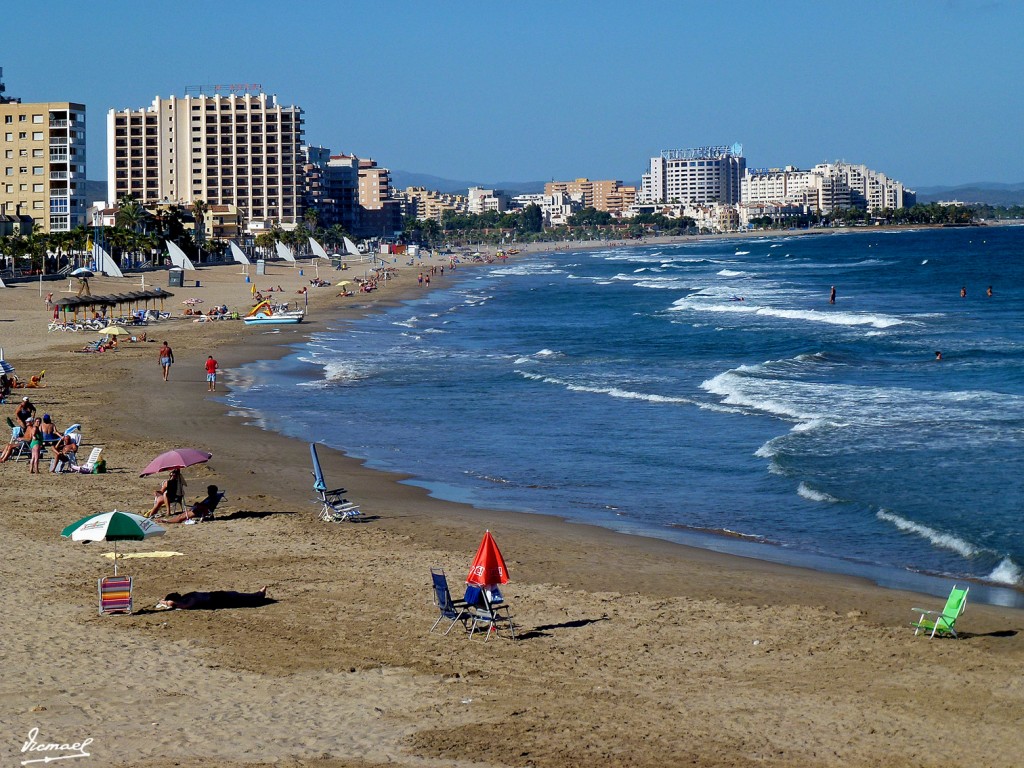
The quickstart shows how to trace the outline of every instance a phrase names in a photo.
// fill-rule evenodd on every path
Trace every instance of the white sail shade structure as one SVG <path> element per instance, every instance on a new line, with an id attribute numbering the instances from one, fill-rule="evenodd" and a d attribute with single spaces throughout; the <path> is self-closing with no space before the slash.
<path id="1" fill-rule="evenodd" d="M 229 248 L 232 256 L 235 262 L 245 265 L 252 264 L 248 257 L 234 241 L 229 241 Z"/>
<path id="2" fill-rule="evenodd" d="M 330 257 L 322 246 L 310 236 L 309 241 L 312 252 L 315 256 L 324 259 L 330 259 Z"/>
<path id="3" fill-rule="evenodd" d="M 171 261 L 173 266 L 186 270 L 196 270 L 195 266 L 183 251 L 174 243 L 168 240 L 166 243 Z"/>
<path id="4" fill-rule="evenodd" d="M 294 255 L 290 249 L 281 242 L 276 242 L 276 251 L 279 257 L 286 261 L 294 263 L 296 260 Z"/>
<path id="5" fill-rule="evenodd" d="M 123 278 L 124 276 L 117 264 L 108 252 L 101 246 L 101 245 L 97 244 L 95 246 L 96 262 L 98 271 L 104 273 L 110 277 Z"/>

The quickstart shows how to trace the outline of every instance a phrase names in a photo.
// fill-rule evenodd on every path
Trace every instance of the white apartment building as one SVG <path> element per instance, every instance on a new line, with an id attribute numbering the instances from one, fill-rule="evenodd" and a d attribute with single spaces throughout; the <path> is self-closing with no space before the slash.
<path id="1" fill-rule="evenodd" d="M 477 187 L 471 187 L 468 191 L 468 211 L 472 214 L 479 214 L 489 211 L 503 212 L 509 208 L 510 197 L 503 190 L 488 189 Z"/>
<path id="2" fill-rule="evenodd" d="M 747 163 L 742 154 L 742 145 L 737 143 L 731 146 L 710 146 L 678 150 L 663 150 L 659 157 L 651 158 L 648 172 L 643 174 L 639 199 L 639 203 L 671 203 L 690 204 L 727 203 L 732 204 L 740 202 L 741 182 Z"/>
<path id="3" fill-rule="evenodd" d="M 746 169 L 741 184 L 741 202 L 752 205 L 765 204 L 779 205 L 794 204 L 805 205 L 822 213 L 854 207 L 864 210 L 889 209 L 913 206 L 916 196 L 901 183 L 862 165 L 837 162 L 820 164 L 809 170 L 800 170 L 790 166 L 780 169 Z"/>
<path id="4" fill-rule="evenodd" d="M 563 192 L 555 192 L 551 194 L 526 194 L 518 195 L 512 198 L 512 206 L 516 208 L 524 208 L 528 205 L 535 204 L 541 209 L 544 219 L 544 226 L 561 226 L 567 224 L 569 217 L 584 207 L 582 195 L 574 195 Z"/>
<path id="5" fill-rule="evenodd" d="M 186 95 L 182 97 L 156 98 L 149 108 L 108 112 L 107 129 L 108 196 L 115 201 L 129 193 L 142 203 L 169 201 L 187 204 L 200 199 L 210 205 L 236 205 L 245 220 L 276 222 L 286 227 L 297 225 L 303 214 L 303 112 L 299 107 L 278 105 L 276 96 L 249 92 L 245 86 L 230 86 L 247 92 Z"/>

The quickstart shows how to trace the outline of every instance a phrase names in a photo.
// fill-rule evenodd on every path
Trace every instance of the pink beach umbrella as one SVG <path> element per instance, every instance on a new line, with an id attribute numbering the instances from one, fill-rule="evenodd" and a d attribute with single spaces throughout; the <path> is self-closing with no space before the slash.
<path id="1" fill-rule="evenodd" d="M 485 533 L 472 564 L 466 580 L 468 584 L 478 585 L 484 587 L 489 587 L 509 582 L 508 571 L 500 551 L 489 530 Z"/>
<path id="2" fill-rule="evenodd" d="M 179 469 L 207 462 L 213 457 L 211 453 L 192 448 L 179 448 L 161 454 L 152 460 L 141 473 L 140 477 L 146 476 L 173 469 Z"/>

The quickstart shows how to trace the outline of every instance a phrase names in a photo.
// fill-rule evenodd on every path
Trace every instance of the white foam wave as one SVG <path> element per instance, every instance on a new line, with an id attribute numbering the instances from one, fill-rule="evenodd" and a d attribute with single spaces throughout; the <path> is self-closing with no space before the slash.
<path id="1" fill-rule="evenodd" d="M 517 370 L 516 373 L 528 379 L 561 386 L 570 391 L 602 394 L 621 399 L 639 400 L 654 403 L 697 404 L 696 402 L 688 398 L 637 392 L 612 386 L 603 386 L 579 384 L 556 378 L 532 373 L 527 371 Z"/>
<path id="2" fill-rule="evenodd" d="M 740 256 L 741 255 L 749 255 L 750 251 L 737 250 L 734 255 Z"/>
<path id="3" fill-rule="evenodd" d="M 564 353 L 545 348 L 533 354 L 535 358 L 536 357 L 541 358 L 546 357 L 563 357 Z"/>
<path id="4" fill-rule="evenodd" d="M 904 324 L 908 321 L 884 314 L 843 312 L 824 312 L 816 310 L 799 310 L 783 309 L 767 306 L 743 305 L 738 302 L 701 304 L 693 302 L 689 296 L 674 302 L 670 310 L 675 311 L 685 310 L 715 312 L 739 312 L 752 313 L 758 316 L 813 322 L 850 327 L 859 326 L 869 326 L 879 329 L 885 329 Z"/>
<path id="5" fill-rule="evenodd" d="M 804 482 L 801 482 L 797 489 L 798 495 L 811 501 L 831 503 L 839 503 L 839 499 L 827 493 L 813 489 Z"/>
<path id="6" fill-rule="evenodd" d="M 758 410 L 800 422 L 811 421 L 819 417 L 815 414 L 797 409 L 796 404 L 768 397 L 745 386 L 749 381 L 740 374 L 760 369 L 750 366 L 741 366 L 731 371 L 727 371 L 703 382 L 700 387 L 709 393 L 722 397 L 722 404 Z"/>
<path id="7" fill-rule="evenodd" d="M 746 276 L 748 273 L 741 271 L 732 270 L 728 269 L 723 269 L 716 273 L 716 274 L 720 276 L 729 277 L 733 277 Z"/>
<path id="8" fill-rule="evenodd" d="M 964 557 L 969 558 L 978 554 L 980 550 L 970 543 L 952 534 L 943 533 L 923 524 L 913 522 L 880 508 L 876 514 L 877 519 L 892 523 L 899 530 L 917 535 L 927 540 L 935 546 L 952 551 Z"/>
<path id="9" fill-rule="evenodd" d="M 993 582 L 1011 585 L 1019 585 L 1024 583 L 1024 574 L 1019 566 L 1010 557 L 1005 557 L 985 579 Z"/>
<path id="10" fill-rule="evenodd" d="M 770 245 L 770 248 L 777 248 L 782 247 L 781 244 L 774 244 Z"/>

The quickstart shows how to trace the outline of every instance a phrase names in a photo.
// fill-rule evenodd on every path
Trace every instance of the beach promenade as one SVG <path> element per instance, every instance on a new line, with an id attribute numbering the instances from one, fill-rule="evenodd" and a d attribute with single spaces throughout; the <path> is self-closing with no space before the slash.
<path id="1" fill-rule="evenodd" d="M 34 743 L 89 743 L 74 766 L 168 766 L 602 766 L 1018 766 L 1024 710 L 1024 612 L 971 603 L 959 623 L 960 641 L 913 637 L 911 607 L 941 608 L 942 599 L 879 588 L 864 581 L 740 558 L 538 516 L 480 510 L 442 501 L 332 450 L 319 451 L 325 473 L 362 506 L 363 522 L 326 525 L 315 518 L 308 444 L 261 430 L 251 415 L 231 413 L 207 391 L 204 363 L 212 353 L 223 371 L 218 388 L 246 385 L 236 373 L 243 362 L 277 358 L 312 332 L 447 283 L 450 273 L 419 286 L 419 265 L 397 264 L 398 276 L 373 293 L 338 298 L 338 288 L 309 288 L 308 323 L 247 328 L 241 321 L 194 322 L 181 314 L 189 298 L 242 311 L 251 306 L 250 288 L 236 265 L 204 268 L 195 274 L 202 287 L 174 288 L 166 307 L 177 316 L 145 327 L 147 342 L 122 342 L 117 352 L 74 354 L 97 334 L 47 332 L 49 315 L 35 283 L 0 289 L 0 346 L 23 378 L 46 369 L 42 388 L 15 391 L 3 410 L 11 416 L 25 393 L 61 427 L 81 422 L 86 450 L 102 444 L 107 474 L 29 474 L 27 461 L 0 463 L 0 539 L 5 547 L 0 595 L 0 757 L 3 765 L 74 752 L 24 750 Z M 114 509 L 142 513 L 150 508 L 158 479 L 138 474 L 156 454 L 183 445 L 210 451 L 210 463 L 186 469 L 186 498 L 195 502 L 212 482 L 227 494 L 214 522 L 169 526 L 164 536 L 119 545 L 120 553 L 175 552 L 181 555 L 119 560 L 119 571 L 135 577 L 135 615 L 98 617 L 95 579 L 113 572 L 112 544 L 76 544 L 59 537 L 62 528 L 86 514 Z M 518 642 L 427 633 L 437 614 L 429 596 L 430 566 L 444 567 L 455 592 L 460 588 L 484 529 L 494 532 L 513 578 L 504 591 L 520 629 Z M 274 602 L 261 608 L 158 612 L 155 603 L 170 591 L 256 590 L 265 584 Z M 272 264 L 257 288 L 283 287 L 273 297 L 301 303 L 313 271 Z M 138 279 L 94 279 L 95 294 L 133 291 Z M 165 339 L 175 351 L 169 381 L 163 382 L 156 350 Z M 372 429 L 373 413 L 351 413 L 351 432 Z M 363 274 L 356 265 L 346 272 L 319 271 L 334 282 Z M 68 282 L 48 284 L 60 299 Z M 146 276 L 164 286 L 165 273 Z"/>

